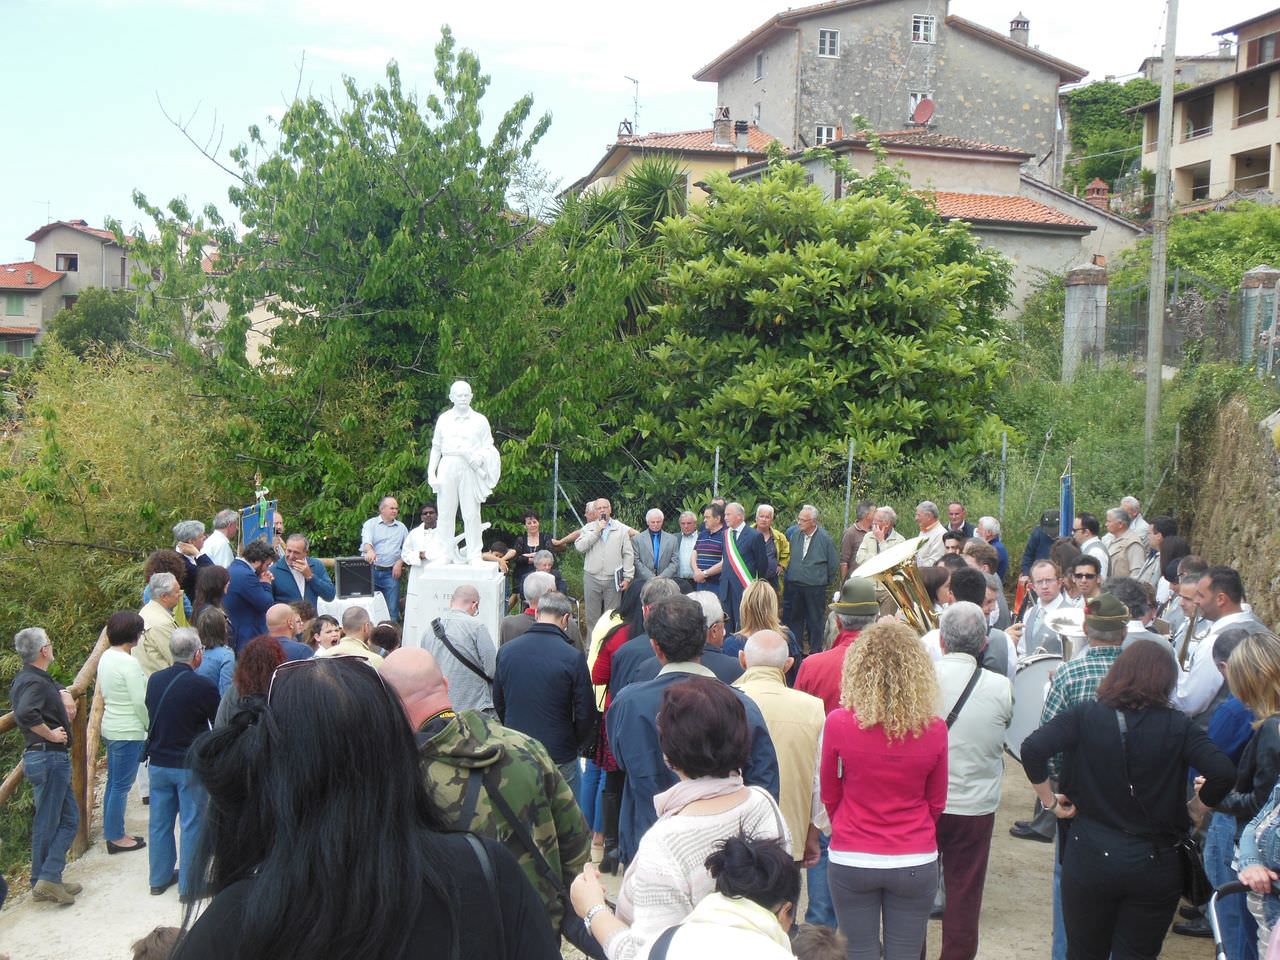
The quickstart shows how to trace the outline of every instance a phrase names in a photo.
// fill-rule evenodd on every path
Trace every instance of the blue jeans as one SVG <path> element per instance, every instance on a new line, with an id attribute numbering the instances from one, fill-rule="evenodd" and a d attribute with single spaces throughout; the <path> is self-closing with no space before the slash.
<path id="1" fill-rule="evenodd" d="M 583 809 L 583 799 L 581 794 L 582 786 L 582 773 L 579 759 L 575 758 L 574 760 L 561 764 L 557 764 L 558 769 L 565 780 L 569 785 L 578 804 L 580 809 Z"/>
<path id="2" fill-rule="evenodd" d="M 1248 898 L 1244 895 L 1234 895 L 1220 899 L 1217 907 L 1219 924 L 1225 955 L 1233 960 L 1258 960 L 1257 947 L 1257 925 L 1248 909 Z M 1236 819 L 1228 814 L 1214 813 L 1205 834 L 1204 867 L 1210 883 L 1215 887 L 1237 879 L 1236 873 L 1231 868 L 1234 851 Z"/>
<path id="3" fill-rule="evenodd" d="M 145 745 L 145 740 L 106 740 L 107 754 L 107 780 L 103 803 L 103 826 L 105 839 L 114 842 L 125 838 L 125 812 L 128 794 L 136 778 L 142 752 Z"/>
<path id="4" fill-rule="evenodd" d="M 1062 866 L 1060 856 L 1062 844 L 1062 834 L 1058 831 L 1055 823 L 1055 835 L 1052 897 L 1053 917 L 1052 946 L 1052 960 L 1067 960 L 1067 939 L 1061 894 Z"/>
<path id="5" fill-rule="evenodd" d="M 818 864 L 807 869 L 807 882 L 808 904 L 804 919 L 804 923 L 822 925 L 834 928 L 838 925 L 828 885 L 828 851 L 830 839 L 826 833 L 819 833 L 819 842 L 821 854 Z"/>
<path id="6" fill-rule="evenodd" d="M 382 593 L 387 605 L 390 619 L 395 622 L 399 622 L 399 603 L 400 583 L 399 579 L 395 578 L 390 570 L 380 570 L 375 567 L 372 572 L 372 584 L 374 589 Z"/>
<path id="7" fill-rule="evenodd" d="M 179 860 L 175 842 L 174 827 L 177 820 L 180 829 L 181 859 L 179 886 L 180 895 L 189 896 L 195 893 L 191 865 L 199 838 L 206 798 L 205 792 L 185 768 L 157 767 L 153 763 L 150 767 L 151 789 L 149 834 L 148 838 L 150 885 L 155 887 L 167 885 Z"/>
<path id="8" fill-rule="evenodd" d="M 581 785 L 581 800 L 584 815 L 591 830 L 595 833 L 602 832 L 603 819 L 602 798 L 605 778 L 604 771 L 594 761 L 587 759 Z"/>
<path id="9" fill-rule="evenodd" d="M 68 851 L 79 825 L 79 815 L 72 788 L 71 764 L 68 752 L 28 750 L 23 753 L 23 772 L 33 790 L 35 810 L 32 820 L 32 883 L 42 880 L 61 884 Z"/>

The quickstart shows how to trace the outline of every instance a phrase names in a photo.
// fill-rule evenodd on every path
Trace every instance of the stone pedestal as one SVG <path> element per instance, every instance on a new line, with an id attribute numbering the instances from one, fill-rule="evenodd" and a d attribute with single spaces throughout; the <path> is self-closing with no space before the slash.
<path id="1" fill-rule="evenodd" d="M 1066 383 L 1072 380 L 1078 368 L 1085 363 L 1094 366 L 1100 365 L 1105 348 L 1108 282 L 1106 270 L 1102 267 L 1090 264 L 1075 268 L 1066 274 L 1064 317 L 1062 379 Z"/>
<path id="2" fill-rule="evenodd" d="M 455 589 L 463 585 L 472 585 L 479 591 L 480 599 L 478 616 L 488 629 L 495 644 L 499 642 L 501 621 L 504 615 L 504 577 L 496 563 L 485 561 L 478 564 L 449 564 L 437 563 L 411 568 L 407 589 L 402 644 L 406 647 L 423 647 L 425 638 L 431 635 L 431 622 L 448 609 Z"/>

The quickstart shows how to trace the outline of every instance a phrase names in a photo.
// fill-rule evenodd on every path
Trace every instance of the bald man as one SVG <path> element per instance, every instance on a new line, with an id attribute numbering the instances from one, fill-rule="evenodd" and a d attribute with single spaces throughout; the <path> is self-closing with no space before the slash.
<path id="1" fill-rule="evenodd" d="M 555 884 L 541 873 L 532 845 L 568 887 L 590 857 L 591 833 L 569 787 L 540 742 L 475 711 L 457 709 L 451 699 L 449 683 L 435 658 L 424 649 L 402 648 L 390 653 L 379 670 L 388 687 L 399 696 L 415 733 L 425 782 L 452 827 L 500 840 L 510 850 L 545 903 L 553 930 L 558 934 L 563 907 Z M 473 816 L 463 812 L 472 778 L 479 778 Z"/>
<path id="2" fill-rule="evenodd" d="M 454 589 L 449 608 L 424 631 L 421 638 L 425 649 L 435 657 L 451 689 L 453 702 L 460 709 L 479 710 L 496 719 L 492 690 L 496 662 L 497 646 L 487 628 L 478 617 L 480 596 L 476 587 L 464 584 Z"/>
<path id="3" fill-rule="evenodd" d="M 311 658 L 315 652 L 307 645 L 294 639 L 302 627 L 303 622 L 293 607 L 286 603 L 277 603 L 269 608 L 265 617 L 268 633 L 280 642 L 285 654 L 286 660 L 302 660 Z"/>
<path id="4" fill-rule="evenodd" d="M 817 864 L 819 856 L 818 836 L 821 826 L 826 824 L 825 812 L 817 792 L 816 773 L 825 714 L 822 699 L 787 687 L 785 677 L 792 664 L 786 639 L 777 631 L 763 630 L 752 633 L 738 657 L 745 672 L 732 685 L 742 691 L 759 707 L 778 757 L 780 791 L 779 804 L 791 835 L 793 856 L 808 866 Z"/>

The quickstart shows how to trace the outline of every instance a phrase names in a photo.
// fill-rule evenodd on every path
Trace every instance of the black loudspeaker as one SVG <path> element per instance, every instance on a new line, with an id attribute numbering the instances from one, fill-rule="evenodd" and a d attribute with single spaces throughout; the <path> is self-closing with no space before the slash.
<path id="1" fill-rule="evenodd" d="M 372 576 L 373 568 L 363 556 L 337 557 L 335 563 L 335 577 L 336 599 L 344 599 L 358 597 L 369 597 L 373 595 Z"/>

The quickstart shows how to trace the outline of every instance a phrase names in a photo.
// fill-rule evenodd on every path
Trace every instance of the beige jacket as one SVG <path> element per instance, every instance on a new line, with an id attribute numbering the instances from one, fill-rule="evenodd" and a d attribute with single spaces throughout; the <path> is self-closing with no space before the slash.
<path id="1" fill-rule="evenodd" d="M 814 779 L 818 761 L 820 740 L 825 722 L 825 710 L 821 699 L 786 686 L 783 671 L 772 667 L 752 667 L 732 684 L 755 702 L 762 714 L 777 754 L 780 786 L 779 805 L 791 836 L 793 857 L 802 859 L 805 840 L 814 812 Z"/>
<path id="2" fill-rule="evenodd" d="M 574 544 L 576 550 L 584 555 L 584 574 L 601 580 L 613 578 L 615 569 L 623 567 L 623 578 L 629 581 L 635 579 L 634 550 L 629 529 L 615 519 L 611 521 L 607 538 L 602 538 L 600 522 L 594 521 L 582 527 Z"/>
<path id="3" fill-rule="evenodd" d="M 1147 552 L 1140 534 L 1131 527 L 1123 535 L 1114 538 L 1108 548 L 1110 577 L 1135 577 L 1144 565 Z"/>
<path id="4" fill-rule="evenodd" d="M 143 634 L 133 650 L 132 655 L 142 667 L 147 676 L 171 666 L 173 662 L 170 647 L 170 641 L 177 624 L 173 614 L 157 601 L 152 599 L 139 612 L 144 624 Z"/>

